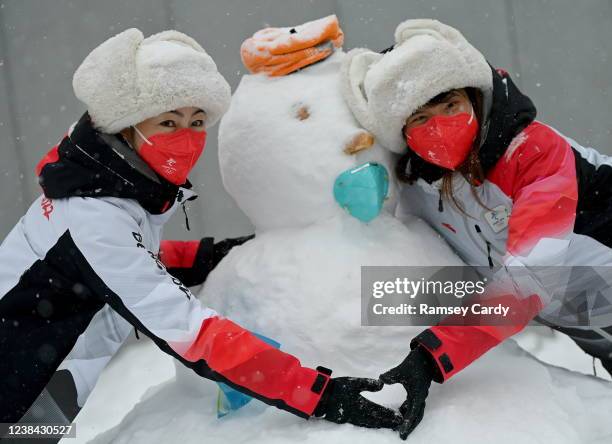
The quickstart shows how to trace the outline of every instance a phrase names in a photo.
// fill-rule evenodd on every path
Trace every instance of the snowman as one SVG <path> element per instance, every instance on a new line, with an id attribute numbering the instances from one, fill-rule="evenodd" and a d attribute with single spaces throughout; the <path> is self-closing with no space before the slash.
<path id="1" fill-rule="evenodd" d="M 277 341 L 282 349 L 300 358 L 304 365 L 330 367 L 336 376 L 375 377 L 400 362 L 408 352 L 410 339 L 424 327 L 374 327 L 361 325 L 361 266 L 447 266 L 464 264 L 438 235 L 418 217 L 401 221 L 393 216 L 396 188 L 392 173 L 393 158 L 356 121 L 341 97 L 340 68 L 344 52 L 324 46 L 326 56 L 290 74 L 263 73 L 244 75 L 220 126 L 219 159 L 224 186 L 255 226 L 256 237 L 231 251 L 208 278 L 199 296 L 203 302 L 254 332 Z M 495 349 L 441 388 L 433 385 L 424 421 L 409 438 L 413 443 L 428 442 L 553 442 L 560 443 L 591 442 L 610 431 L 601 429 L 604 414 L 612 405 L 612 390 L 603 382 L 544 365 L 510 342 Z M 176 378 L 153 389 L 116 428 L 98 437 L 94 442 L 183 442 L 235 443 L 240 442 L 395 443 L 400 440 L 395 432 L 341 426 L 314 419 L 308 422 L 255 401 L 219 420 L 216 416 L 218 389 L 178 363 Z M 330 17 L 296 27 L 265 29 L 266 42 L 278 43 L 278 36 L 304 33 L 310 38 L 336 18 Z M 396 409 L 405 397 L 402 387 L 392 387 L 367 397 Z M 599 430 L 592 430 L 586 417 L 599 415 Z"/>

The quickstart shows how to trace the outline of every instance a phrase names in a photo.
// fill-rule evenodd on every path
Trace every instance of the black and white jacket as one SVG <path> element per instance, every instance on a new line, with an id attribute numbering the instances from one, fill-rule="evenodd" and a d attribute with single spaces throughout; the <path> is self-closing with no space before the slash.
<path id="1" fill-rule="evenodd" d="M 16 422 L 21 418 L 60 366 L 71 372 L 83 403 L 103 367 L 134 326 L 148 336 L 163 350 L 204 377 L 224 382 L 263 401 L 305 417 L 312 415 L 329 378 L 325 372 L 303 367 L 297 359 L 266 344 L 247 331 L 201 304 L 181 281 L 169 274 L 159 257 L 162 228 L 177 207 L 195 196 L 191 190 L 162 181 L 119 137 L 95 132 L 86 113 L 39 165 L 38 170 L 44 194 L 37 199 L 0 246 L 0 422 Z M 266 376 L 257 381 L 243 376 L 256 369 Z"/>

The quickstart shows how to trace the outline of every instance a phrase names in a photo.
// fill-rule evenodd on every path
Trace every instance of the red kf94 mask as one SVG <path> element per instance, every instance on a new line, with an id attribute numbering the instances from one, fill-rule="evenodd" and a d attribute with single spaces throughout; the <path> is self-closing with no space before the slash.
<path id="1" fill-rule="evenodd" d="M 141 147 L 139 154 L 142 159 L 157 173 L 165 179 L 176 185 L 181 185 L 185 183 L 188 175 L 196 164 L 204 149 L 207 135 L 206 131 L 196 131 L 192 129 L 186 128 L 170 133 L 162 133 L 154 135 L 147 139 L 134 127 L 136 131 L 145 142 Z"/>
<path id="2" fill-rule="evenodd" d="M 462 112 L 452 116 L 434 116 L 425 123 L 410 129 L 406 133 L 406 141 L 408 145 L 415 153 L 428 162 L 450 170 L 454 170 L 465 161 L 472 147 L 478 132 L 479 124 L 473 113 Z"/>

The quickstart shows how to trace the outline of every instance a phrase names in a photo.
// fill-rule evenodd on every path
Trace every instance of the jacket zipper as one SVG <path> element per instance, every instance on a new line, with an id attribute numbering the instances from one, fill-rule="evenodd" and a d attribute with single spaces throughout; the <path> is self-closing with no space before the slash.
<path id="1" fill-rule="evenodd" d="M 183 202 L 182 207 L 185 218 L 186 227 L 187 231 L 190 231 L 190 228 L 188 216 L 185 206 L 185 202 L 184 204 Z"/>
<path id="2" fill-rule="evenodd" d="M 494 264 L 491 255 L 491 243 L 486 239 L 482 233 L 481 229 L 478 224 L 475 224 L 475 228 L 480 237 L 485 241 L 486 246 L 486 250 L 489 267 L 490 269 L 494 268 Z"/>
<path id="3" fill-rule="evenodd" d="M 184 196 L 183 191 L 179 188 L 177 198 L 182 207 L 183 212 L 185 217 L 185 222 L 187 231 L 190 231 L 190 228 L 188 215 L 185 206 L 186 201 L 182 201 Z"/>
<path id="4" fill-rule="evenodd" d="M 492 256 L 492 251 L 494 251 L 503 257 L 504 252 L 496 248 L 484 235 L 479 225 L 475 223 L 474 227 L 480 238 L 485 244 L 486 250 L 482 248 L 476 238 L 474 238 L 471 229 L 469 229 L 468 224 L 469 224 L 467 218 L 464 218 L 465 225 L 468 234 L 480 251 L 486 252 L 489 268 L 493 269 L 495 266 Z M 430 184 L 429 184 L 431 188 L 438 188 L 438 212 L 443 213 L 444 209 L 442 192 L 442 188 L 434 187 Z"/>

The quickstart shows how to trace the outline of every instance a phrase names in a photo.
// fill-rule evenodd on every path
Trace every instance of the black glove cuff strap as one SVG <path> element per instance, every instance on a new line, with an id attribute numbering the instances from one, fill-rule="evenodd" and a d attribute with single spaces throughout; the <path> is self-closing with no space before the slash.
<path id="1" fill-rule="evenodd" d="M 430 363 L 430 367 L 432 378 L 436 383 L 441 383 L 445 380 L 436 361 L 436 357 L 430 352 L 440 348 L 443 344 L 440 340 L 431 330 L 427 329 L 415 337 L 410 344 L 411 349 L 420 349 L 421 353 L 427 355 L 427 359 Z M 446 373 L 451 372 L 454 368 L 449 356 L 445 352 L 437 359 Z"/>
<path id="2" fill-rule="evenodd" d="M 413 349 L 419 344 L 421 344 L 430 350 L 435 350 L 441 347 L 442 343 L 438 337 L 429 329 L 422 332 L 414 338 L 411 342 L 411 349 Z"/>
<path id="3" fill-rule="evenodd" d="M 320 366 L 315 369 L 320 373 L 317 377 L 312 387 L 312 391 L 316 393 L 320 393 L 324 386 L 326 387 L 313 414 L 314 416 L 319 417 L 324 416 L 326 413 L 328 400 L 333 390 L 334 380 L 330 377 L 333 370 Z M 321 387 L 317 387 L 318 391 L 315 390 L 315 387 L 320 382 Z M 327 378 L 328 379 L 327 386 L 324 385 Z"/>

